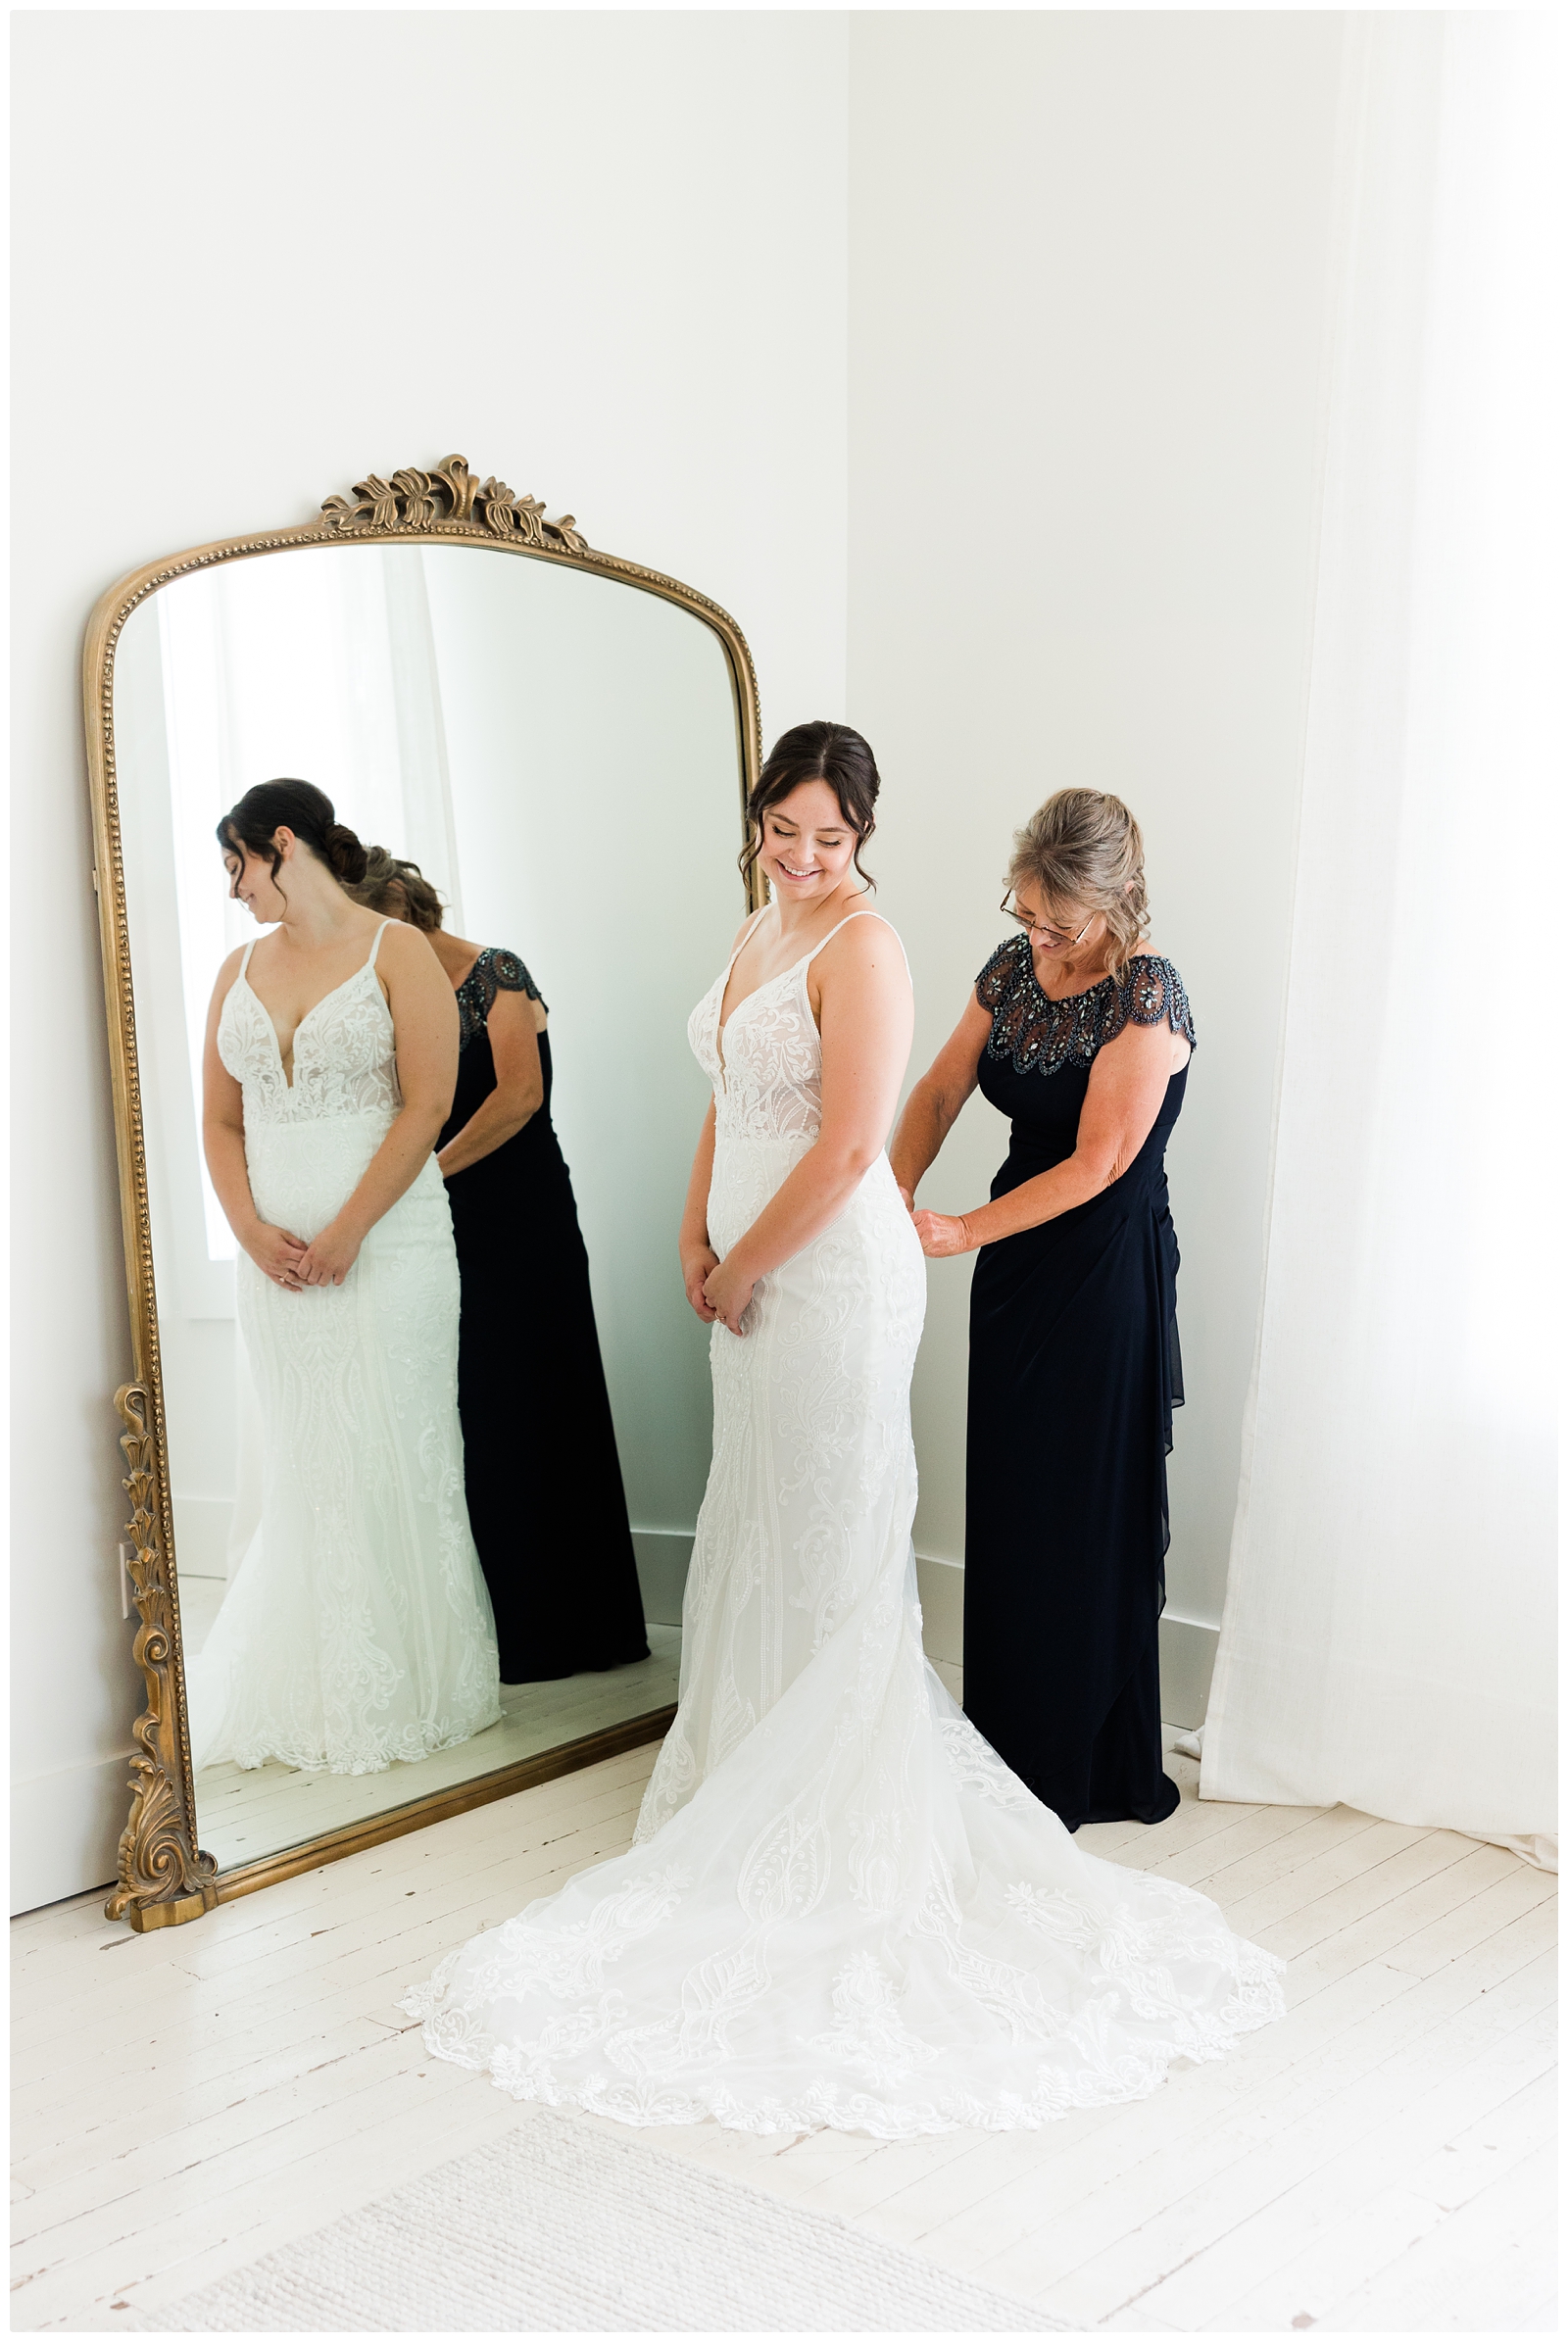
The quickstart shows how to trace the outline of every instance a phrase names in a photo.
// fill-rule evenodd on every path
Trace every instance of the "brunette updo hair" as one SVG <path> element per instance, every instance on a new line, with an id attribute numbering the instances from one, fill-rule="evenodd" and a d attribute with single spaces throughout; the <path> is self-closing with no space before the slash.
<path id="1" fill-rule="evenodd" d="M 846 724 L 817 719 L 795 727 L 778 737 L 745 807 L 750 836 L 738 862 L 743 876 L 749 882 L 761 847 L 763 814 L 804 783 L 819 779 L 832 788 L 844 819 L 857 835 L 854 869 L 869 889 L 876 884 L 859 860 L 860 851 L 874 830 L 880 780 L 874 755 L 864 738 Z"/>
<path id="2" fill-rule="evenodd" d="M 1074 903 L 1104 916 L 1107 929 L 1105 962 L 1108 973 L 1119 982 L 1150 921 L 1144 867 L 1144 844 L 1139 824 L 1120 798 L 1085 788 L 1069 788 L 1054 793 L 1015 835 L 1006 880 L 1010 892 L 1021 883 L 1038 887 L 1047 912 Z"/>
<path id="3" fill-rule="evenodd" d="M 445 908 L 442 898 L 416 862 L 393 855 L 386 848 L 374 845 L 367 849 L 367 870 L 361 882 L 347 889 L 355 901 L 371 909 L 396 916 L 395 902 L 399 896 L 407 906 L 410 923 L 425 933 L 440 930 Z"/>
<path id="4" fill-rule="evenodd" d="M 225 851 L 253 854 L 268 861 L 275 882 L 283 856 L 272 841 L 278 827 L 288 827 L 347 888 L 364 879 L 368 862 L 367 852 L 354 831 L 336 820 L 333 805 L 322 791 L 302 779 L 280 778 L 253 786 L 217 824 L 217 839 Z"/>

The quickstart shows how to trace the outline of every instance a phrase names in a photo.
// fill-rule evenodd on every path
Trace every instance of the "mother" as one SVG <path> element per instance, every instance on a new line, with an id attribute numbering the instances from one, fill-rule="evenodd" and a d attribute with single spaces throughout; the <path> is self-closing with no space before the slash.
<path id="1" fill-rule="evenodd" d="M 1172 963 L 1148 950 L 1142 832 L 1120 800 L 1085 788 L 1058 791 L 1017 834 L 1003 907 L 1019 927 L 988 959 L 956 1031 L 909 1098 L 892 1147 L 893 1169 L 908 1203 L 975 1085 L 1011 1122 L 1011 1146 L 986 1204 L 958 1216 L 914 1212 L 924 1251 L 935 1258 L 980 1248 L 971 1293 L 964 1631 L 964 1710 L 1008 1765 L 1065 1824 L 1165 1820 L 1180 1800 L 1162 1766 L 1157 1640 L 1169 1535 L 1165 1472 L 1173 1409 L 1183 1398 L 1174 1307 L 1178 1254 L 1163 1166 L 1164 1145 L 1181 1109 L 1195 1031 L 1184 986 Z"/>
<path id="2" fill-rule="evenodd" d="M 503 1683 L 551 1681 L 647 1659 L 649 1649 L 615 1437 L 595 1321 L 588 1261 L 569 1175 L 550 1115 L 553 1076 L 547 1008 L 527 968 L 514 952 L 447 934 L 442 898 L 415 863 L 372 846 L 355 900 L 421 931 L 456 995 L 460 1017 L 458 1075 L 452 1109 L 436 1141 L 436 1166 L 446 1181 L 462 1282 L 458 1386 L 468 1516 L 495 1612 Z"/>

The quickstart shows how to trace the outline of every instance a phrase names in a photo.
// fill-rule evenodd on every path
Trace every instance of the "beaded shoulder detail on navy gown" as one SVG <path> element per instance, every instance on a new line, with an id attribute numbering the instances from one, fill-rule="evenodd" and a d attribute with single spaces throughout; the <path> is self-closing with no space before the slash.
<path id="1" fill-rule="evenodd" d="M 522 960 L 514 952 L 502 947 L 485 947 L 456 993 L 460 1015 L 460 1049 L 466 1049 L 477 1034 L 483 1031 L 499 991 L 519 991 L 548 1010 L 539 989 Z"/>
<path id="2" fill-rule="evenodd" d="M 1120 980 L 1107 976 L 1090 990 L 1060 1000 L 1052 1000 L 1037 980 L 1029 939 L 1021 933 L 999 946 L 976 979 L 976 997 L 993 1017 L 992 1030 L 986 1046 L 989 1056 L 1009 1061 L 1019 1074 L 1037 1070 L 1049 1076 L 1066 1065 L 1089 1066 L 1101 1048 L 1117 1038 L 1129 1023 L 1150 1027 L 1163 1022 L 1197 1047 L 1192 1009 L 1181 976 L 1167 957 L 1142 953 L 1129 962 Z"/>

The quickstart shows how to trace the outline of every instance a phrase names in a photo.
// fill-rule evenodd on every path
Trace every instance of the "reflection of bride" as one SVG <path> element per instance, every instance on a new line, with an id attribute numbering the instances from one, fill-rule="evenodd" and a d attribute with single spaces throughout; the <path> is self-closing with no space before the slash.
<path id="1" fill-rule="evenodd" d="M 966 1722 L 923 1657 L 910 1538 L 916 1492 L 908 1387 L 925 1305 L 921 1250 L 883 1149 L 913 1030 L 907 970 L 890 929 L 861 905 L 851 866 L 872 824 L 877 769 L 859 735 L 822 723 L 784 736 L 751 799 L 754 845 L 773 894 L 692 1016 L 691 1041 L 715 1092 L 697 1156 L 681 1248 L 689 1297 L 713 1328 L 714 1453 L 684 1602 L 681 1703 L 647 1790 L 633 1848 L 455 1952 L 403 2005 L 424 2018 L 427 2046 L 524 2099 L 576 2103 L 634 2124 L 717 2121 L 755 2132 L 832 2126 L 893 2139 L 966 2126 L 1033 2128 L 1070 2111 L 1147 2094 L 1178 2057 L 1205 2061 L 1284 2011 L 1275 1959 L 1230 1934 L 1214 1905 L 1186 1886 L 1089 1857 Z"/>
<path id="2" fill-rule="evenodd" d="M 193 1760 L 367 1774 L 460 1743 L 500 1717 L 494 1622 L 465 1510 L 456 1391 L 459 1287 L 450 1212 L 431 1147 L 453 1095 L 459 1024 L 451 991 L 421 938 L 352 903 L 339 883 L 364 875 L 366 854 L 319 790 L 296 780 L 252 788 L 218 828 L 233 895 L 276 932 L 226 960 L 215 985 L 206 1044 L 204 1136 L 212 1181 L 240 1245 L 237 1313 L 266 1434 L 261 1526 L 187 1681 Z"/>

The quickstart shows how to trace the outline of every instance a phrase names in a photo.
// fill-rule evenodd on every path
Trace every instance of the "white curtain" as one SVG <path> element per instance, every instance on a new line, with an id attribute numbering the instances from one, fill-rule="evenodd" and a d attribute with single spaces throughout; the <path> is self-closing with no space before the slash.
<path id="1" fill-rule="evenodd" d="M 1337 312 L 1326 430 L 1321 550 L 1265 1286 L 1223 1626 L 1203 1745 L 1201 1794 L 1222 1799 L 1350 1805 L 1398 1822 L 1446 1826 L 1555 1862 L 1554 1411 L 1560 1171 L 1546 1123 L 1565 1007 L 1552 928 L 1563 885 L 1564 441 L 1568 426 L 1563 322 L 1568 265 L 1564 31 L 1548 17 L 1377 15 L 1348 22 Z"/>

